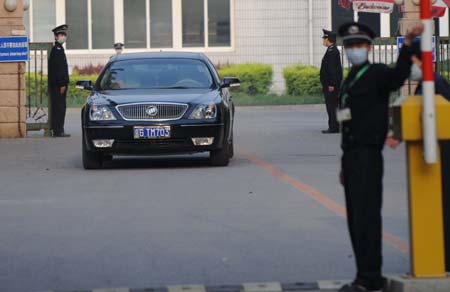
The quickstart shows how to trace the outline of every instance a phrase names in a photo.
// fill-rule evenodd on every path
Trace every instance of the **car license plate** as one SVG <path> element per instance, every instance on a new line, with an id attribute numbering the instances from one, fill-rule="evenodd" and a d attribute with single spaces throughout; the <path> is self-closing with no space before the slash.
<path id="1" fill-rule="evenodd" d="M 170 126 L 157 126 L 153 127 L 134 127 L 134 139 L 157 139 L 170 138 L 171 133 L 171 129 Z"/>

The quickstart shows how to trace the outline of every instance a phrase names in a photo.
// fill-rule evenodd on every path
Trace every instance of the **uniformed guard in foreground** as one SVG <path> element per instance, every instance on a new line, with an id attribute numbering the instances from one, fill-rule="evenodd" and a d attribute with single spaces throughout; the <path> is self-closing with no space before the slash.
<path id="1" fill-rule="evenodd" d="M 64 130 L 64 123 L 66 112 L 66 100 L 69 81 L 68 65 L 63 45 L 66 42 L 68 26 L 66 25 L 61 25 L 52 30 L 55 37 L 55 43 L 50 54 L 48 70 L 48 77 L 49 89 L 52 105 L 52 131 L 53 137 L 69 137 L 70 135 L 66 134 Z"/>
<path id="2" fill-rule="evenodd" d="M 389 96 L 391 92 L 399 89 L 410 75 L 412 65 L 410 47 L 412 40 L 422 32 L 423 28 L 418 26 L 405 36 L 405 41 L 398 58 L 395 68 L 391 68 L 383 64 L 371 64 L 368 60 L 375 34 L 368 26 L 358 23 L 348 23 L 340 27 L 339 34 L 343 39 L 345 50 L 352 67 L 347 78 L 341 87 L 340 102 L 337 116 L 342 128 L 342 147 L 343 151 L 341 177 L 345 192 L 348 226 L 357 266 L 357 274 L 354 282 L 341 288 L 340 292 L 380 291 L 383 285 L 382 270 L 382 222 L 381 213 L 382 205 L 383 149 L 388 129 Z"/>
<path id="3" fill-rule="evenodd" d="M 335 44 L 337 35 L 334 32 L 323 29 L 323 42 L 327 49 L 322 61 L 320 72 L 320 79 L 323 89 L 328 116 L 328 129 L 321 132 L 325 134 L 338 133 L 339 131 L 339 125 L 336 119 L 336 111 L 338 104 L 339 91 L 343 77 L 343 72 L 342 70 L 340 53 Z"/>

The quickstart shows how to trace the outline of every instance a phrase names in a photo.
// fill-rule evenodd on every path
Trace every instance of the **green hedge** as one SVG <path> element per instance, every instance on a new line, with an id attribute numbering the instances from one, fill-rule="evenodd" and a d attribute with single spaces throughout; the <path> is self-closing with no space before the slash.
<path id="1" fill-rule="evenodd" d="M 256 95 L 260 94 L 264 95 L 268 93 L 272 84 L 273 72 L 271 65 L 259 64 L 237 64 L 224 67 L 219 70 L 219 74 L 221 78 L 226 77 L 236 77 L 240 79 L 241 83 L 241 87 L 237 90 L 239 93 L 243 93 L 251 95 Z"/>
<path id="2" fill-rule="evenodd" d="M 286 85 L 287 94 L 296 96 L 307 95 L 322 95 L 322 87 L 320 81 L 320 70 L 316 67 L 300 65 L 293 65 L 295 66 L 286 67 L 283 73 Z"/>
<path id="3" fill-rule="evenodd" d="M 38 88 L 38 93 L 43 92 L 44 97 L 48 96 L 48 79 L 46 75 L 43 75 L 32 73 L 26 74 L 27 88 L 27 96 L 31 95 L 35 97 Z M 70 75 L 70 81 L 68 89 L 68 94 L 67 96 L 69 104 L 71 99 L 75 99 L 86 98 L 89 92 L 83 90 L 77 89 L 75 87 L 77 81 L 86 80 L 90 80 L 94 83 L 98 75 Z"/>

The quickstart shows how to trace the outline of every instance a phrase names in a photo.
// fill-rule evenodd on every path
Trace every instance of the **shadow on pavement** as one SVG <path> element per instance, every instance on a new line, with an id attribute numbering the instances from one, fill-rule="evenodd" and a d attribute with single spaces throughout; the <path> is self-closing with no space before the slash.
<path id="1" fill-rule="evenodd" d="M 207 155 L 193 155 L 191 156 L 152 156 L 134 157 L 120 156 L 116 157 L 111 161 L 105 161 L 103 167 L 105 169 L 143 169 L 182 168 L 204 168 L 209 167 L 214 168 L 210 164 L 209 159 Z M 230 166 L 234 164 L 236 160 L 230 161 Z"/>

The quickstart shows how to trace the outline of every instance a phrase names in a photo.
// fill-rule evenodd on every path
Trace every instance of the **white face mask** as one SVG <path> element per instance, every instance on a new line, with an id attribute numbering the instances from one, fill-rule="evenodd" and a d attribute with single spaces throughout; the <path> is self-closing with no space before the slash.
<path id="1" fill-rule="evenodd" d="M 413 81 L 421 81 L 422 79 L 422 72 L 421 67 L 414 63 L 411 68 L 411 73 L 409 79 Z"/>
<path id="2" fill-rule="evenodd" d="M 66 36 L 63 36 L 59 38 L 58 37 L 57 42 L 62 45 L 63 44 L 66 42 L 67 38 Z"/>
<path id="3" fill-rule="evenodd" d="M 367 48 L 347 48 L 346 51 L 347 57 L 349 61 L 352 65 L 356 65 L 356 66 L 364 64 L 368 59 L 368 54 L 369 52 Z"/>
<path id="4" fill-rule="evenodd" d="M 116 54 L 121 54 L 122 53 L 122 49 L 117 49 L 115 50 Z"/>

